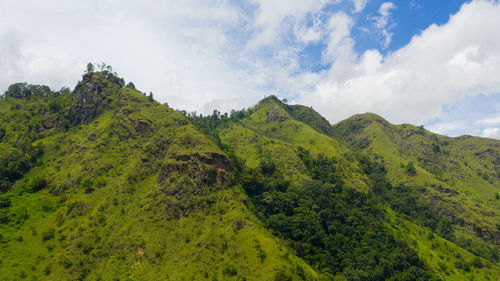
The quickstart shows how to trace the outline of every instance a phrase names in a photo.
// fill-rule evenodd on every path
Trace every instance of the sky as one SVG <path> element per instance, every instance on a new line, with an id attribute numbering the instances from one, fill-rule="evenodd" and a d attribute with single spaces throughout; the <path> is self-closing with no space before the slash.
<path id="1" fill-rule="evenodd" d="M 421 0 L 389 1 L 367 0 L 155 0 L 134 1 L 130 0 L 46 0 L 1 0 L 0 5 L 0 92 L 5 91 L 10 84 L 18 82 L 47 85 L 56 90 L 64 86 L 73 88 L 81 77 L 88 62 L 96 64 L 106 62 L 127 81 L 132 81 L 142 92 L 153 92 L 155 99 L 174 108 L 208 114 L 215 109 L 223 112 L 252 106 L 267 95 L 273 94 L 294 103 L 310 106 L 334 124 L 357 113 L 373 112 L 396 124 L 407 123 L 421 125 L 434 132 L 450 136 L 466 134 L 500 139 L 500 5 L 498 0 L 457 1 L 453 0 Z"/>

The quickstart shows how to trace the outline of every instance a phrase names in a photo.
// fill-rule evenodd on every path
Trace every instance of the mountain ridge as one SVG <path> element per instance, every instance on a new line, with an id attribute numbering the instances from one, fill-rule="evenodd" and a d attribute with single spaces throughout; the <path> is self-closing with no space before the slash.
<path id="1" fill-rule="evenodd" d="M 499 275 L 500 201 L 500 141 L 465 136 L 451 138 L 434 134 L 420 127 L 407 124 L 393 125 L 374 113 L 357 114 L 333 125 L 310 107 L 288 104 L 271 95 L 249 109 L 206 116 L 177 112 L 127 85 L 116 73 L 106 71 L 85 73 L 73 91 L 66 88 L 55 93 L 45 86 L 14 84 L 0 100 L 0 244 L 0 279 L 53 279 L 212 280 L 468 280 L 472 278 L 492 280 Z"/>

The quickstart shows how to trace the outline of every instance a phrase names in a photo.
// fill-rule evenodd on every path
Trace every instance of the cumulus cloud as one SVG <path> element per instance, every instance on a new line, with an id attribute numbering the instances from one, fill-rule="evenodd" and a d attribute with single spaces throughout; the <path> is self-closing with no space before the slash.
<path id="1" fill-rule="evenodd" d="M 232 5 L 226 1 L 150 1 L 146 4 L 135 1 L 122 1 L 117 6 L 115 1 L 107 0 L 96 2 L 52 1 L 51 5 L 35 1 L 15 1 L 7 0 L 0 3 L 0 67 L 1 73 L 0 88 L 6 89 L 9 84 L 19 81 L 47 84 L 54 88 L 74 85 L 82 73 L 87 62 L 106 62 L 127 79 L 133 81 L 139 89 L 147 92 L 152 91 L 157 99 L 178 108 L 202 111 L 210 101 L 218 99 L 237 100 L 233 106 L 244 106 L 261 98 L 259 91 L 266 88 L 269 81 L 266 75 L 245 62 L 251 60 L 237 52 L 247 41 L 232 33 L 249 23 L 239 6 Z"/>
<path id="2" fill-rule="evenodd" d="M 482 94 L 493 96 L 500 91 L 500 33 L 496 30 L 500 23 L 500 8 L 497 1 L 476 0 L 466 4 L 442 26 L 432 25 L 414 37 L 407 46 L 384 55 L 377 49 L 355 52 L 356 39 L 351 32 L 356 26 L 360 13 L 366 10 L 367 0 L 351 0 L 355 9 L 342 10 L 341 0 L 281 0 L 273 1 L 255 0 L 241 1 L 219 0 L 206 1 L 200 0 L 173 1 L 149 0 L 145 2 L 126 0 L 117 5 L 115 0 L 87 1 L 52 0 L 50 5 L 34 0 L 2 0 L 0 6 L 0 90 L 6 89 L 9 84 L 20 81 L 45 84 L 55 88 L 74 85 L 82 73 L 87 62 L 105 62 L 111 64 L 117 72 L 146 92 L 152 91 L 156 99 L 177 108 L 209 113 L 214 109 L 224 111 L 251 106 L 265 95 L 275 93 L 295 102 L 313 106 L 331 121 L 336 122 L 353 114 L 368 111 L 375 112 L 396 123 L 426 124 L 430 119 L 444 134 L 452 121 L 444 119 L 447 115 L 444 107 Z M 396 11 L 393 2 L 385 2 L 378 9 L 376 17 L 370 18 L 374 31 L 379 33 L 385 47 L 391 42 L 392 14 Z M 303 65 L 304 50 L 312 45 L 321 53 L 320 70 Z M 499 127 L 485 120 L 475 134 L 492 134 L 485 129 Z M 473 131 L 474 120 L 463 125 Z M 494 118 L 483 115 L 481 119 Z"/>
<path id="3" fill-rule="evenodd" d="M 257 14 L 253 22 L 253 26 L 255 29 L 255 36 L 247 43 L 247 48 L 254 49 L 275 43 L 279 39 L 281 31 L 287 31 L 288 25 L 292 26 L 303 25 L 306 16 L 317 13 L 322 10 L 323 7 L 331 1 L 325 0 L 276 0 L 272 1 L 262 0 L 253 0 L 257 5 Z M 317 38 L 318 31 L 311 30 L 312 34 L 310 36 Z"/>
<path id="4" fill-rule="evenodd" d="M 303 92 L 297 101 L 312 105 L 333 122 L 339 121 L 353 114 L 368 111 L 377 113 L 396 123 L 407 122 L 417 124 L 422 124 L 431 119 L 446 117 L 443 107 L 481 93 L 491 95 L 500 92 L 500 81 L 497 74 L 500 73 L 500 33 L 496 30 L 500 23 L 500 7 L 497 2 L 483 1 L 475 1 L 463 5 L 458 13 L 450 17 L 449 22 L 441 26 L 431 25 L 419 35 L 414 36 L 408 45 L 383 57 L 378 50 L 369 50 L 360 55 L 353 61 L 352 52 L 344 51 L 334 53 L 343 54 L 348 58 L 337 58 L 329 71 L 325 71 L 312 92 Z M 350 33 L 342 29 L 336 33 L 341 38 L 333 42 L 350 41 Z M 339 69 L 339 63 L 344 73 L 350 73 L 343 76 L 333 71 Z"/>
<path id="5" fill-rule="evenodd" d="M 488 125 L 495 125 L 500 124 L 500 115 L 492 117 L 483 119 L 478 121 L 478 123 Z"/>

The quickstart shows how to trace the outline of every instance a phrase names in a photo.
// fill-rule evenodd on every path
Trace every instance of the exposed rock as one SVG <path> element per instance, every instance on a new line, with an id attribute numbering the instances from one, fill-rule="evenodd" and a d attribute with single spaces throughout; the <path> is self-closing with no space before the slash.
<path id="1" fill-rule="evenodd" d="M 411 136 L 414 132 L 415 131 L 409 130 L 411 131 L 406 131 L 401 134 L 401 136 L 404 140 L 405 139 Z"/>
<path id="2" fill-rule="evenodd" d="M 50 191 L 54 196 L 58 196 L 75 185 L 75 182 L 73 181 L 71 182 L 67 182 L 61 186 L 58 186 L 54 188 Z"/>
<path id="3" fill-rule="evenodd" d="M 111 94 L 111 87 L 109 83 L 106 79 L 102 79 L 96 74 L 89 73 L 83 76 L 82 82 L 77 85 L 73 93 L 73 98 L 77 100 L 71 107 L 66 110 L 65 117 L 72 125 L 83 124 L 88 124 L 102 111 L 110 105 L 112 99 L 108 96 Z"/>
<path id="4" fill-rule="evenodd" d="M 170 161 L 165 164 L 158 178 L 158 183 L 168 189 L 172 189 L 166 185 L 170 183 L 175 182 L 178 175 L 188 175 L 188 176 L 192 183 L 198 191 L 193 191 L 196 193 L 205 186 L 216 187 L 226 187 L 230 185 L 232 180 L 232 169 L 230 161 L 228 160 L 226 156 L 216 153 L 210 153 L 203 155 L 196 153 L 195 154 L 183 155 L 178 155 L 175 157 L 175 161 Z M 167 193 L 172 194 L 172 190 L 166 191 Z"/>
<path id="5" fill-rule="evenodd" d="M 457 195 L 458 193 L 457 191 L 449 188 L 444 187 L 440 185 L 436 185 L 432 184 L 430 185 L 437 190 L 442 193 L 451 194 Z"/>
<path id="6" fill-rule="evenodd" d="M 282 115 L 279 109 L 280 108 L 274 107 L 267 113 L 267 121 L 270 122 L 281 122 L 285 121 L 289 119 L 289 117 Z"/>
<path id="7" fill-rule="evenodd" d="M 135 120 L 134 123 L 135 123 L 134 126 L 136 131 L 142 134 L 147 132 L 150 130 L 152 123 L 152 121 L 147 119 L 142 119 L 138 120 Z"/>

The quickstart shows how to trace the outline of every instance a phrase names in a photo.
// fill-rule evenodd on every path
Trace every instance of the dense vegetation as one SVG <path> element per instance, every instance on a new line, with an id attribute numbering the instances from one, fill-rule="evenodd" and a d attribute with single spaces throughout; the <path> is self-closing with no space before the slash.
<path id="1" fill-rule="evenodd" d="M 371 194 L 366 194 L 344 186 L 334 167 L 335 162 L 322 155 L 316 158 L 311 156 L 307 150 L 299 149 L 300 157 L 305 162 L 313 180 L 294 186 L 290 185 L 269 161 L 262 161 L 258 169 L 244 169 L 240 175 L 241 183 L 254 203 L 256 213 L 276 235 L 286 240 L 296 253 L 322 272 L 326 276 L 332 278 L 341 276 L 349 280 L 432 280 L 431 272 L 412 250 L 403 242 L 395 240 L 390 231 L 384 224 L 385 211 L 382 204 Z"/>

